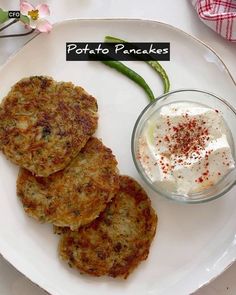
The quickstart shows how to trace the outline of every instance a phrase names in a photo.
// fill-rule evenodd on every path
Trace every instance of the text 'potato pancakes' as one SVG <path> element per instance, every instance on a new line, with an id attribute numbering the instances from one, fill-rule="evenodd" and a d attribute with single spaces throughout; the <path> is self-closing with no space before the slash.
<path id="1" fill-rule="evenodd" d="M 43 76 L 35 76 L 23 79 L 14 85 L 3 101 L 0 107 L 0 150 L 14 163 L 29 170 L 34 174 L 38 176 L 47 176 L 66 167 L 84 146 L 89 138 L 96 131 L 98 118 L 97 113 L 97 104 L 96 99 L 87 93 L 84 89 L 69 82 L 56 82 L 52 78 Z"/>
<path id="2" fill-rule="evenodd" d="M 145 192 L 137 182 L 128 176 L 120 176 L 120 189 L 112 201 L 108 204 L 106 209 L 98 218 L 88 225 L 81 227 L 76 231 L 72 231 L 67 228 L 55 228 L 55 232 L 62 235 L 59 246 L 59 254 L 62 259 L 68 262 L 70 266 L 79 269 L 80 273 L 85 273 L 97 276 L 107 275 L 113 277 L 122 277 L 127 278 L 130 273 L 141 261 L 146 259 L 148 255 L 150 246 L 156 231 L 157 221 L 157 216 L 151 206 L 150 200 Z"/>
<path id="3" fill-rule="evenodd" d="M 42 222 L 49 222 L 59 226 L 68 226 L 72 229 L 75 229 L 82 225 L 87 224 L 99 216 L 100 212 L 104 210 L 107 204 L 114 196 L 119 187 L 119 179 L 117 167 L 117 162 L 111 150 L 103 145 L 101 141 L 92 137 L 88 141 L 84 148 L 80 152 L 74 160 L 63 170 L 53 174 L 46 178 L 36 177 L 31 173 L 25 169 L 21 169 L 18 177 L 17 186 L 17 193 L 22 203 L 27 214 Z"/>

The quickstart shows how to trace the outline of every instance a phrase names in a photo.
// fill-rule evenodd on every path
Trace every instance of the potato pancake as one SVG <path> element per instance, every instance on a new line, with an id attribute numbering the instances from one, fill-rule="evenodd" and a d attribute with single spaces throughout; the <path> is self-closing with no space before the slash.
<path id="1" fill-rule="evenodd" d="M 87 93 L 83 88 L 76 86 L 69 82 L 56 82 L 52 78 L 44 76 L 34 76 L 20 80 L 14 85 L 8 94 L 4 99 L 0 107 L 0 150 L 14 163 L 29 170 L 35 175 L 46 177 L 55 172 L 65 168 L 84 146 L 89 138 L 96 131 L 98 119 L 96 99 Z"/>
<path id="2" fill-rule="evenodd" d="M 68 262 L 70 266 L 78 269 L 81 273 L 85 273 L 96 276 L 107 275 L 113 277 L 120 277 L 127 278 L 128 276 L 140 262 L 148 257 L 150 246 L 156 231 L 157 221 L 157 216 L 151 206 L 150 200 L 145 192 L 137 182 L 128 176 L 120 176 L 120 189 L 113 200 L 108 204 L 106 209 L 98 218 L 88 225 L 82 227 L 76 231 L 72 231 L 67 228 L 55 228 L 55 232 L 62 235 L 59 245 L 59 256 L 64 260 Z"/>
<path id="3" fill-rule="evenodd" d="M 90 222 L 99 216 L 100 212 L 104 210 L 108 202 L 110 202 L 119 188 L 119 179 L 116 159 L 111 150 L 103 145 L 101 141 L 96 138 L 91 137 L 88 141 L 85 146 L 73 161 L 65 169 L 55 173 L 46 178 L 37 177 L 27 170 L 22 168 L 20 171 L 17 182 L 17 194 L 23 205 L 25 212 L 30 216 L 42 222 L 48 222 L 60 226 L 67 226 L 74 230 L 81 226 Z"/>

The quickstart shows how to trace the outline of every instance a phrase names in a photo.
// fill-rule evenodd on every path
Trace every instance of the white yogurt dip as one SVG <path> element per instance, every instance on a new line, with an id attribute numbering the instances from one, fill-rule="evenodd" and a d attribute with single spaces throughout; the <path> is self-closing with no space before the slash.
<path id="1" fill-rule="evenodd" d="M 215 184 L 235 166 L 229 142 L 230 134 L 225 122 L 219 111 L 200 105 L 202 104 L 179 102 L 164 106 L 147 121 L 140 136 L 138 146 L 138 158 L 146 173 L 150 179 L 156 186 L 160 186 L 168 191 L 172 191 L 181 194 L 188 194 L 198 192 L 211 187 Z"/>

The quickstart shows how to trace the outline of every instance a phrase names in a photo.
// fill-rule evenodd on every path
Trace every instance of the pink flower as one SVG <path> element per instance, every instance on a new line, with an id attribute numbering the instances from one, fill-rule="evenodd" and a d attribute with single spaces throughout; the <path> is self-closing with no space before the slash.
<path id="1" fill-rule="evenodd" d="M 47 4 L 42 4 L 38 5 L 35 7 L 26 1 L 21 1 L 20 4 L 20 8 L 21 14 L 28 17 L 29 19 L 29 27 L 36 29 L 41 32 L 47 32 L 51 31 L 52 27 L 51 23 L 46 20 L 45 17 L 49 16 L 50 12 L 49 8 Z"/>

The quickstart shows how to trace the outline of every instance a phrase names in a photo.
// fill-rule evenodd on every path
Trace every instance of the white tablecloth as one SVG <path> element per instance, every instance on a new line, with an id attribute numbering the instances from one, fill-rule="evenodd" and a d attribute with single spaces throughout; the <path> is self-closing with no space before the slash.
<path id="1" fill-rule="evenodd" d="M 50 4 L 51 14 L 51 21 L 55 22 L 66 19 L 73 18 L 110 18 L 115 17 L 138 18 L 157 20 L 165 22 L 175 26 L 200 39 L 212 47 L 222 58 L 236 81 L 236 68 L 235 64 L 236 44 L 230 43 L 226 41 L 212 31 L 199 20 L 192 6 L 190 0 L 144 0 L 146 1 L 135 0 L 57 0 L 39 1 L 31 0 L 32 5 L 43 2 Z M 36 286 L 31 283 L 13 268 L 0 258 L 0 295 L 45 295 L 45 293 Z M 236 295 L 236 263 L 214 281 L 197 292 L 195 295 Z M 4 63 L 12 53 L 23 46 L 23 44 L 31 37 L 23 37 L 11 39 L 0 39 L 0 65 Z M 17 10 L 19 1 L 5 0 L 0 0 L 0 7 L 6 10 Z"/>

